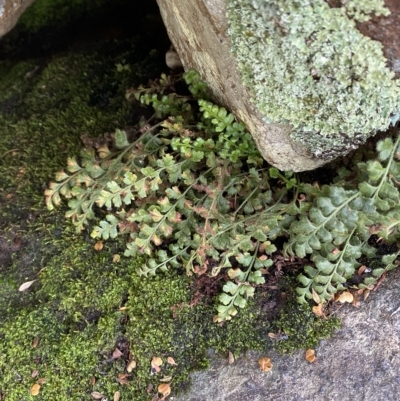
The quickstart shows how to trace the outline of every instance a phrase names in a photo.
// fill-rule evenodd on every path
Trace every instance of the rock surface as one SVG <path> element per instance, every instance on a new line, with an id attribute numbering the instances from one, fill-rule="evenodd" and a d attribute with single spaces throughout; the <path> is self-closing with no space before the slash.
<path id="1" fill-rule="evenodd" d="M 22 13 L 24 12 L 29 5 L 33 3 L 34 0 L 0 0 L 0 37 L 4 35 L 14 27 Z"/>
<path id="2" fill-rule="evenodd" d="M 250 101 L 250 94 L 242 84 L 239 74 L 235 66 L 235 60 L 230 51 L 230 41 L 227 35 L 226 0 L 175 0 L 171 1 L 157 0 L 170 38 L 182 61 L 185 69 L 195 68 L 207 82 L 217 102 L 225 106 L 244 122 L 254 138 L 264 158 L 270 163 L 283 170 L 301 171 L 314 169 L 326 162 L 312 157 L 309 151 L 304 147 L 291 141 L 289 135 L 291 129 L 289 125 L 277 124 L 267 124 L 262 120 L 262 116 Z"/>
<path id="3" fill-rule="evenodd" d="M 267 6 L 263 1 L 237 0 L 173 0 L 169 1 L 157 0 L 170 37 L 186 69 L 191 68 L 197 69 L 210 87 L 215 99 L 229 109 L 244 122 L 254 138 L 262 155 L 268 162 L 282 170 L 304 171 L 314 169 L 356 148 L 377 132 L 384 130 L 400 115 L 400 95 L 396 81 L 400 52 L 396 41 L 398 29 L 398 4 L 393 0 L 382 2 L 347 2 L 336 0 L 307 1 L 299 12 L 294 2 L 271 1 Z M 320 27 L 316 27 L 316 21 L 324 21 Z M 346 33 L 340 27 L 346 26 Z"/>
<path id="4" fill-rule="evenodd" d="M 330 401 L 334 400 L 351 401 L 392 401 L 400 399 L 400 312 L 395 312 L 400 306 L 400 271 L 396 271 L 383 282 L 377 292 L 372 292 L 369 298 L 357 309 L 351 306 L 345 306 L 337 313 L 342 320 L 342 328 L 330 339 L 323 341 L 316 349 L 317 360 L 311 364 L 306 362 L 303 350 L 291 356 L 271 352 L 268 356 L 274 364 L 272 371 L 267 373 L 261 372 L 258 368 L 258 361 L 260 354 L 253 352 L 239 358 L 230 366 L 227 360 L 215 360 L 209 370 L 193 374 L 193 385 L 189 393 L 179 397 L 173 397 L 174 401 Z"/>

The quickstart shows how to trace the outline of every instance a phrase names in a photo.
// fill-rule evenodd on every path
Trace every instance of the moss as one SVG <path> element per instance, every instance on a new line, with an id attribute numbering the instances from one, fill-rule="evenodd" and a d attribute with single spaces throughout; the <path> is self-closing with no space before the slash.
<path id="1" fill-rule="evenodd" d="M 293 289 L 296 285 L 295 280 L 283 280 L 283 288 L 286 292 L 287 299 L 283 308 L 278 317 L 274 322 L 274 329 L 276 333 L 283 333 L 282 339 L 275 342 L 276 349 L 283 353 L 291 353 L 299 349 L 314 349 L 322 339 L 329 338 L 335 330 L 340 327 L 340 320 L 334 316 L 327 319 L 322 319 L 313 314 L 310 304 L 298 304 L 295 292 Z"/>
<path id="2" fill-rule="evenodd" d="M 400 93 L 398 80 L 394 80 L 394 73 L 387 68 L 381 44 L 361 34 L 356 28 L 355 19 L 365 20 L 367 13 L 387 14 L 382 1 L 366 2 L 347 2 L 346 7 L 332 8 L 323 0 L 300 2 L 294 0 L 265 2 L 257 0 L 230 0 L 228 6 L 229 31 L 232 39 L 232 49 L 236 56 L 243 81 L 252 92 L 253 100 L 268 122 L 287 123 L 293 125 L 292 138 L 308 147 L 316 157 L 327 158 L 346 153 L 379 130 L 386 129 L 400 108 Z"/>
<path id="3" fill-rule="evenodd" d="M 29 8 L 28 12 L 22 15 L 18 23 L 22 27 L 31 32 L 37 31 L 44 27 L 51 25 L 64 25 L 85 13 L 98 9 L 109 0 L 93 0 L 89 1 L 85 0 L 71 0 L 67 2 L 64 0 L 36 0 Z"/>

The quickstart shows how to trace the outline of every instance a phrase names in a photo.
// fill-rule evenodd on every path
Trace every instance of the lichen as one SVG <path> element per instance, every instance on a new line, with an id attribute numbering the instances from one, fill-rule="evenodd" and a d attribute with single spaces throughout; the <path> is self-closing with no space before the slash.
<path id="1" fill-rule="evenodd" d="M 332 8 L 323 0 L 312 1 L 276 0 L 267 2 L 259 0 L 229 0 L 228 9 L 229 31 L 232 41 L 232 50 L 236 55 L 243 82 L 251 91 L 253 101 L 264 116 L 266 122 L 288 123 L 293 126 L 291 137 L 309 148 L 316 157 L 326 158 L 345 153 L 363 142 L 377 131 L 386 129 L 391 123 L 393 115 L 400 111 L 400 92 L 399 81 L 394 79 L 394 73 L 387 68 L 381 44 L 363 35 L 357 30 L 355 19 L 365 20 L 370 12 L 387 15 L 388 10 L 384 8 L 382 1 L 367 2 L 349 1 L 345 7 Z"/>

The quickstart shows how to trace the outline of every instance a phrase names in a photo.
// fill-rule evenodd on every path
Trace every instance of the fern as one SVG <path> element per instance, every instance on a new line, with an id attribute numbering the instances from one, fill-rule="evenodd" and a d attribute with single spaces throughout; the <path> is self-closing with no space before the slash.
<path id="1" fill-rule="evenodd" d="M 63 198 L 67 199 L 69 209 L 66 214 L 80 231 L 98 218 L 91 232 L 93 238 L 109 239 L 124 236 L 126 240 L 125 257 L 140 253 L 148 256 L 138 273 L 145 276 L 181 267 L 189 274 L 225 275 L 227 280 L 220 295 L 216 321 L 229 320 L 243 308 L 258 286 L 264 283 L 277 249 L 274 241 L 279 237 L 285 239 L 284 254 L 288 257 L 308 258 L 308 262 L 297 278 L 301 286 L 297 289 L 299 302 L 304 303 L 316 293 L 322 302 L 330 300 L 334 294 L 347 288 L 357 269 L 367 260 L 373 270 L 359 286 L 370 289 L 383 274 L 397 266 L 400 214 L 400 158 L 399 136 L 378 142 L 376 159 L 358 163 L 352 172 L 342 169 L 332 185 L 318 186 L 300 182 L 294 174 L 267 167 L 245 127 L 225 109 L 210 102 L 206 86 L 195 72 L 191 71 L 183 75 L 193 96 L 177 94 L 174 85 L 180 78 L 163 77 L 148 88 L 130 89 L 126 98 L 154 108 L 153 116 L 133 129 L 116 131 L 104 138 L 99 138 L 93 147 L 82 150 L 79 160 L 69 157 L 66 169 L 58 173 L 45 193 L 49 210 L 60 204 Z M 391 253 L 381 257 L 371 242 L 373 238 L 390 246 Z"/>
<path id="2" fill-rule="evenodd" d="M 300 302 L 305 302 L 305 298 L 312 299 L 312 289 L 316 291 L 322 301 L 331 299 L 333 294 L 346 288 L 345 284 L 354 274 L 356 269 L 360 266 L 359 260 L 362 255 L 373 259 L 377 250 L 367 243 L 373 233 L 390 243 L 397 242 L 399 237 L 400 197 L 398 187 L 400 180 L 399 144 L 400 137 L 398 134 L 394 143 L 391 137 L 377 143 L 377 159 L 358 164 L 357 178 L 351 182 L 346 182 L 347 189 L 337 184 L 323 187 L 322 189 L 304 186 L 304 190 L 311 198 L 311 206 L 307 214 L 301 215 L 298 221 L 293 222 L 290 228 L 291 237 L 285 247 L 286 254 L 302 257 L 310 253 L 314 266 L 306 266 L 305 271 L 298 278 L 303 287 L 297 289 Z M 380 267 L 374 270 L 371 277 L 366 281 L 366 285 L 372 285 L 383 272 L 395 268 L 394 261 L 398 253 L 388 255 L 381 263 L 387 267 Z"/>
<path id="3" fill-rule="evenodd" d="M 164 84 L 156 84 L 162 88 L 162 94 L 141 88 L 137 92 L 130 90 L 143 104 L 153 106 L 155 112 L 151 120 L 161 120 L 153 125 L 145 124 L 130 135 L 119 129 L 112 135 L 113 143 L 82 151 L 80 164 L 76 159 L 70 159 L 66 171 L 58 174 L 45 194 L 49 210 L 60 204 L 62 196 L 69 199 L 67 215 L 80 231 L 94 218 L 96 208 L 106 212 L 91 233 L 92 237 L 106 240 L 123 234 L 127 237 L 125 257 L 140 253 L 149 256 L 138 272 L 145 276 L 183 266 L 187 273 L 218 275 L 222 269 L 229 268 L 229 280 L 224 287 L 217 320 L 230 319 L 254 292 L 254 286 L 264 282 L 263 274 L 272 264 L 271 255 L 276 247 L 269 241 L 282 233 L 279 223 L 283 209 L 288 206 L 280 202 L 284 194 L 269 187 L 269 175 L 250 135 L 242 123 L 234 122 L 234 117 L 223 108 L 204 100 L 198 100 L 198 108 L 193 109 L 190 103 L 194 99 L 167 92 L 166 82 L 171 85 L 171 80 L 164 78 Z M 185 75 L 193 94 L 204 93 L 204 85 L 190 72 Z M 243 166 L 251 166 L 243 173 Z"/>

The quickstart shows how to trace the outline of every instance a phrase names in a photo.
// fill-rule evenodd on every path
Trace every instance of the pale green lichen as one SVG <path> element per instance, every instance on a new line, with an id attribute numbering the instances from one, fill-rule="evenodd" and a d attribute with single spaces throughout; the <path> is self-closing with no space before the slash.
<path id="1" fill-rule="evenodd" d="M 390 14 L 390 10 L 386 7 L 383 0 L 377 0 L 373 1 L 369 0 L 342 0 L 342 3 L 346 10 L 347 15 L 352 18 L 358 21 L 363 22 L 368 21 L 372 14 L 379 16 L 387 16 Z"/>
<path id="2" fill-rule="evenodd" d="M 361 1 L 349 1 L 344 7 L 332 8 L 323 0 L 276 0 L 266 2 L 262 0 L 228 0 L 228 10 L 229 30 L 232 42 L 232 50 L 236 55 L 243 82 L 252 92 L 254 102 L 265 117 L 266 122 L 288 123 L 293 125 L 292 138 L 308 147 L 316 157 L 329 158 L 346 153 L 379 130 L 387 129 L 394 116 L 400 109 L 400 92 L 399 81 L 394 79 L 394 73 L 387 68 L 381 44 L 361 34 L 356 27 L 356 22 L 348 16 L 364 20 L 369 12 L 386 15 L 388 11 L 380 0 L 371 2 Z"/>

